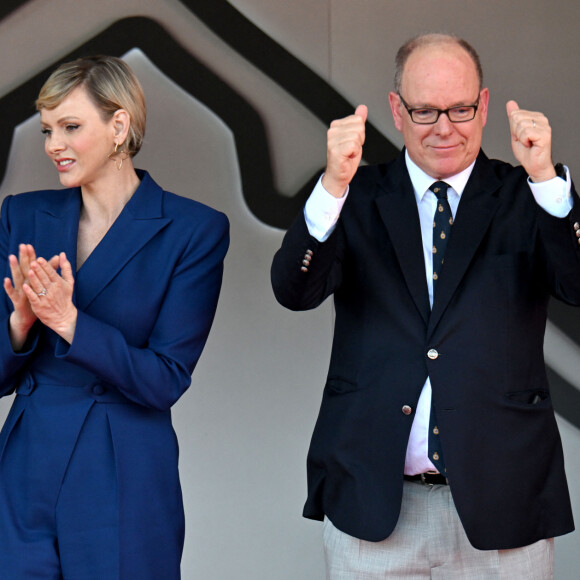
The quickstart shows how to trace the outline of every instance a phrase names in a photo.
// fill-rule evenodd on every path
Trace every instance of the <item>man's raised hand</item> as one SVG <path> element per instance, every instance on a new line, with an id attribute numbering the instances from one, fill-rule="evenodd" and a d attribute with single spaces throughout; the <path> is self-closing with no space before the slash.
<path id="1" fill-rule="evenodd" d="M 545 181 L 556 176 L 551 155 L 551 128 L 547 118 L 541 113 L 522 110 L 515 101 L 511 100 L 506 105 L 506 110 L 509 120 L 512 148 L 515 157 L 525 170 L 533 182 Z"/>
<path id="2" fill-rule="evenodd" d="M 322 184 L 327 191 L 337 198 L 341 197 L 345 194 L 347 187 L 357 170 L 362 156 L 363 145 L 365 140 L 365 125 L 368 114 L 368 108 L 364 105 L 359 105 L 353 115 L 333 121 L 327 133 L 327 165 L 322 180 Z"/>

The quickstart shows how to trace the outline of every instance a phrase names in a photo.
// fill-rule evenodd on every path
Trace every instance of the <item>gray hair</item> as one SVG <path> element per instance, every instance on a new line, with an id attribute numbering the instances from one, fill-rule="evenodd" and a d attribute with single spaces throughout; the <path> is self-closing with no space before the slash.
<path id="1" fill-rule="evenodd" d="M 468 42 L 461 38 L 450 34 L 431 33 L 420 35 L 412 38 L 405 42 L 399 49 L 396 55 L 395 62 L 394 91 L 400 94 L 404 68 L 409 57 L 416 49 L 431 46 L 447 44 L 455 44 L 464 49 L 471 58 L 475 67 L 479 82 L 479 89 L 481 90 L 483 86 L 483 72 L 479 56 L 474 48 Z"/>

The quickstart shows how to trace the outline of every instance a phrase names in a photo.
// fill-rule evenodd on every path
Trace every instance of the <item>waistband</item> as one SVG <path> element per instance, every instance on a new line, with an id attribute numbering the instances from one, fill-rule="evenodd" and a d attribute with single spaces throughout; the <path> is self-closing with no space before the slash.
<path id="1" fill-rule="evenodd" d="M 449 485 L 449 479 L 440 473 L 425 472 L 427 473 L 423 473 L 415 475 L 404 475 L 404 480 L 407 481 L 415 482 L 430 486 L 437 485 Z"/>
<path id="2" fill-rule="evenodd" d="M 119 392 L 114 386 L 99 380 L 93 381 L 89 383 L 75 385 L 73 384 L 53 384 L 35 380 L 28 372 L 19 383 L 16 389 L 16 394 L 22 396 L 30 396 L 38 389 L 51 389 L 63 391 L 70 389 L 82 389 L 86 396 L 100 403 L 117 403 L 126 404 L 133 403 L 129 399 Z"/>

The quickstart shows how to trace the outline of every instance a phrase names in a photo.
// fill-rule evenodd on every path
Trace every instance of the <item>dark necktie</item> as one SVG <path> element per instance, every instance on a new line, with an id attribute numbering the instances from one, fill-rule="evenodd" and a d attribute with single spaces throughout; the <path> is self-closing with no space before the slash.
<path id="1" fill-rule="evenodd" d="M 433 293 L 435 296 L 435 291 L 444 261 L 445 252 L 453 223 L 453 219 L 447 196 L 448 184 L 441 181 L 437 181 L 431 185 L 430 190 L 434 192 L 438 200 L 433 223 Z"/>
<path id="2" fill-rule="evenodd" d="M 435 300 L 435 293 L 437 282 L 440 277 L 444 261 L 445 252 L 453 223 L 453 219 L 447 196 L 448 184 L 439 180 L 431 185 L 430 189 L 437 197 L 437 206 L 433 222 L 433 294 Z M 446 471 L 439 434 L 439 430 L 434 407 L 432 403 L 430 415 L 428 447 L 430 459 L 440 473 L 446 475 Z"/>

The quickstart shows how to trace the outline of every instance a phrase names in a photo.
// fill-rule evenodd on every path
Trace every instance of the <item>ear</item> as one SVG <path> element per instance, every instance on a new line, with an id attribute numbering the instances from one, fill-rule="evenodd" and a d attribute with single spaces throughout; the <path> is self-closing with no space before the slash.
<path id="1" fill-rule="evenodd" d="M 481 116 L 482 122 L 482 126 L 485 126 L 487 118 L 489 99 L 489 89 L 484 87 L 480 93 L 480 97 L 478 110 Z"/>
<path id="2" fill-rule="evenodd" d="M 394 92 L 389 92 L 389 101 L 394 122 L 396 129 L 402 132 L 403 125 L 402 112 L 403 105 L 400 98 L 398 94 Z"/>
<path id="3" fill-rule="evenodd" d="M 125 141 L 129 132 L 130 124 L 130 117 L 126 110 L 120 109 L 114 113 L 111 121 L 114 134 L 114 140 L 121 146 Z"/>

